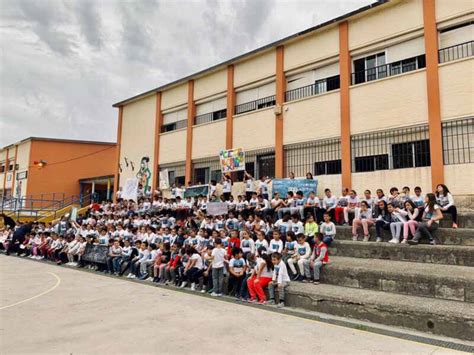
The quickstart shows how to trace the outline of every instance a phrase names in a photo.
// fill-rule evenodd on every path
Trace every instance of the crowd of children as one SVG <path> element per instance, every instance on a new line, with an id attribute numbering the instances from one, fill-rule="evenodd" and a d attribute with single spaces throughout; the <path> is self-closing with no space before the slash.
<path id="1" fill-rule="evenodd" d="M 388 197 L 379 189 L 374 197 L 368 189 L 360 199 L 354 190 L 343 189 L 341 197 L 336 198 L 328 188 L 324 192 L 325 196 L 321 199 L 311 192 L 306 198 L 301 191 L 295 193 L 289 192 L 284 199 L 276 193 L 270 201 L 264 193 L 269 191 L 261 187 L 235 199 L 231 194 L 222 195 L 222 200 L 228 204 L 228 213 L 223 216 L 211 216 L 207 214 L 208 201 L 216 197 L 198 196 L 194 198 L 177 196 L 167 199 L 157 195 L 151 201 L 145 197 L 136 202 L 122 200 L 93 205 L 88 215 L 74 221 L 64 218 L 53 226 L 35 223 L 0 230 L 0 249 L 35 259 L 44 259 L 71 266 L 91 268 L 118 276 L 189 288 L 218 297 L 226 294 L 234 296 L 237 300 L 260 304 L 275 303 L 280 307 L 284 306 L 285 291 L 291 281 L 319 283 L 321 271 L 329 261 L 328 248 L 336 237 L 336 224 L 352 224 L 353 240 L 359 240 L 359 232 L 364 241 L 370 241 L 370 229 L 375 228 L 376 242 L 383 241 L 382 230 L 390 230 L 392 237 L 390 243 L 418 244 L 422 237 L 428 238 L 431 244 L 435 244 L 433 233 L 438 227 L 444 213 L 452 214 L 453 228 L 457 227 L 457 215 L 452 196 L 445 185 L 438 185 L 436 193 L 423 196 L 420 188 L 416 187 L 412 196 L 408 187 L 404 187 L 401 194 L 397 188 L 392 188 Z M 90 261 L 84 256 L 91 246 L 103 246 L 106 255 L 104 263 Z M 264 289 L 268 288 L 269 300 Z"/>

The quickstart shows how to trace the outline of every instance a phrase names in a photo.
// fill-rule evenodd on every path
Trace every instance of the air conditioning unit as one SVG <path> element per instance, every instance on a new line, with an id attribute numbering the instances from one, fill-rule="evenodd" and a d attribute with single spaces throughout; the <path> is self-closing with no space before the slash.
<path id="1" fill-rule="evenodd" d="M 275 116 L 276 115 L 281 115 L 282 113 L 282 106 L 280 105 L 276 105 L 274 109 Z"/>

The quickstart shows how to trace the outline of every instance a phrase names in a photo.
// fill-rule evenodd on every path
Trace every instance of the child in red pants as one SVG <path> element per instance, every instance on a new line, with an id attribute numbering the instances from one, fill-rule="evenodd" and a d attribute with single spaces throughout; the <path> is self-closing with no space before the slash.
<path id="1" fill-rule="evenodd" d="M 250 298 L 249 303 L 253 303 L 257 302 L 257 296 L 258 298 L 258 304 L 262 305 L 266 303 L 266 297 L 265 293 L 263 289 L 268 286 L 272 279 L 273 273 L 273 264 L 270 255 L 266 254 L 266 251 L 264 247 L 258 248 L 257 254 L 256 265 L 250 277 L 247 281 L 248 290 L 250 294 Z"/>

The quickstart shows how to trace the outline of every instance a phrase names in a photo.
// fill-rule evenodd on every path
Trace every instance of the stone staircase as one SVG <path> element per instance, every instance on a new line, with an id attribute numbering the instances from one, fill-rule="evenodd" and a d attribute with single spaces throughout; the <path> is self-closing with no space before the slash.
<path id="1" fill-rule="evenodd" d="M 474 215 L 470 214 L 461 216 L 459 225 L 463 227 L 453 231 L 450 221 L 444 220 L 435 235 L 440 244 L 434 246 L 423 244 L 414 246 L 386 243 L 352 241 L 351 227 L 338 225 L 336 239 L 330 249 L 330 263 L 323 268 L 320 285 L 292 283 L 289 289 L 287 300 L 288 306 L 392 326 L 396 326 L 466 340 L 474 340 Z M 392 238 L 388 232 L 384 234 L 385 240 Z"/>

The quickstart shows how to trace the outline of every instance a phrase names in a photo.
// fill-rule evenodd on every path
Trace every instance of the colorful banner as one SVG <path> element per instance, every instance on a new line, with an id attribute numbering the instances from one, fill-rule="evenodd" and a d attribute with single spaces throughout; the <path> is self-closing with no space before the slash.
<path id="1" fill-rule="evenodd" d="M 190 197 L 201 196 L 199 195 L 206 196 L 207 198 L 209 191 L 209 185 L 198 185 L 196 186 L 188 187 L 185 189 L 184 196 L 185 198 Z"/>
<path id="2" fill-rule="evenodd" d="M 221 168 L 223 174 L 236 171 L 245 171 L 245 152 L 240 148 L 236 148 L 238 149 L 221 150 L 219 155 Z"/>
<path id="3" fill-rule="evenodd" d="M 207 204 L 207 214 L 213 216 L 222 215 L 226 215 L 228 212 L 228 204 L 225 202 L 211 202 Z"/>
<path id="4" fill-rule="evenodd" d="M 272 182 L 272 191 L 273 195 L 278 192 L 282 196 L 280 197 L 284 198 L 289 190 L 295 193 L 298 191 L 302 191 L 305 197 L 308 197 L 309 193 L 313 192 L 317 193 L 317 187 L 318 183 L 317 180 L 305 179 L 273 179 Z"/>

